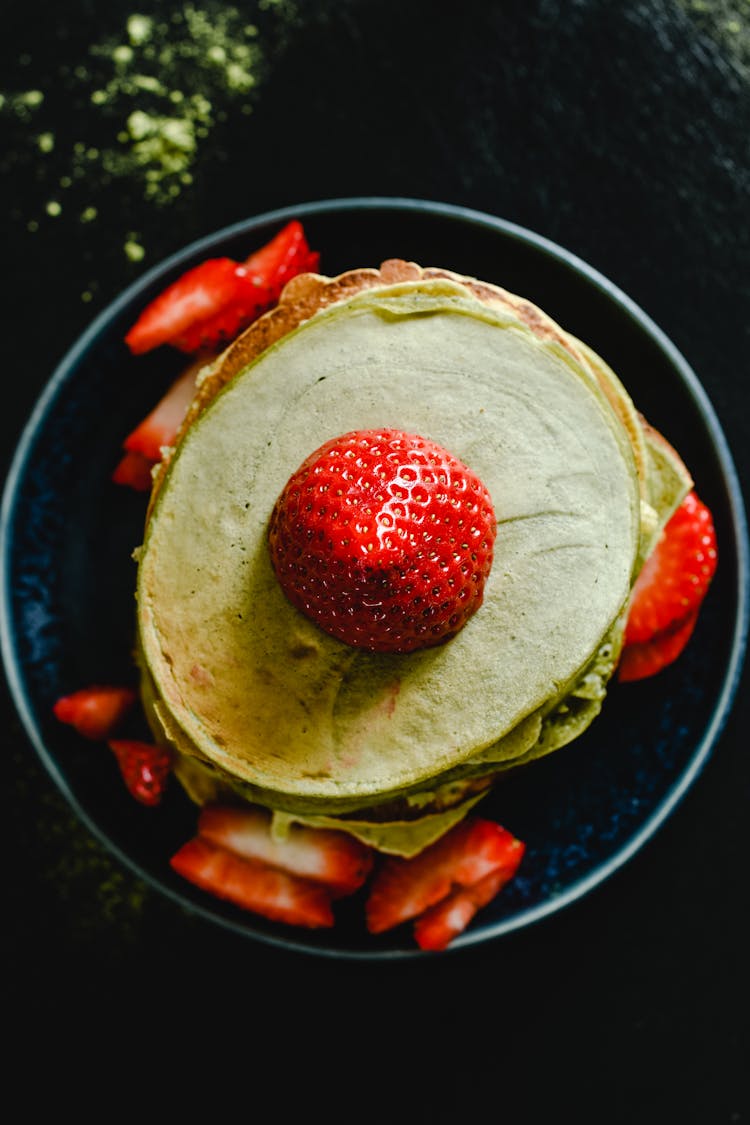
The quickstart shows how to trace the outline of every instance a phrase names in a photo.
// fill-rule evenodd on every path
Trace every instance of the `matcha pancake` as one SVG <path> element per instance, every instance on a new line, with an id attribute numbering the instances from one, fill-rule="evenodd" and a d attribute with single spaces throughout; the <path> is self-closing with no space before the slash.
<path id="1" fill-rule="evenodd" d="M 502 290 L 443 271 L 396 262 L 330 279 L 306 275 L 289 284 L 277 309 L 253 325 L 205 374 L 177 442 L 157 472 L 138 574 L 138 638 L 156 724 L 164 740 L 269 805 L 325 816 L 429 791 L 436 778 L 463 781 L 462 799 L 471 800 L 471 779 L 531 755 L 542 721 L 579 685 L 625 611 L 638 561 L 643 481 L 650 467 L 581 348 L 544 314 Z M 271 569 L 267 541 L 269 519 L 277 497 L 305 455 L 345 430 L 401 428 L 437 441 L 475 471 L 490 491 L 498 523 L 495 556 L 480 609 L 448 644 L 404 655 L 376 654 L 353 648 L 325 634 L 286 600 Z"/>

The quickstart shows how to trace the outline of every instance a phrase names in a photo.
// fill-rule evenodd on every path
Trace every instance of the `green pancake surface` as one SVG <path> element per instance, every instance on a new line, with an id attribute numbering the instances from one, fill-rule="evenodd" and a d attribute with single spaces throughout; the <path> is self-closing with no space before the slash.
<path id="1" fill-rule="evenodd" d="M 296 797 L 321 810 L 414 787 L 486 750 L 550 701 L 559 700 L 587 665 L 627 602 L 640 536 L 638 484 L 629 437 L 588 371 L 554 343 L 542 342 L 513 316 L 490 310 L 452 283 L 420 281 L 368 292 L 319 313 L 259 356 L 221 391 L 180 441 L 158 494 L 139 556 L 137 603 L 140 647 L 167 728 L 199 756 L 257 789 Z M 495 556 L 482 607 L 450 643 L 404 656 L 367 654 L 326 635 L 289 604 L 275 580 L 267 550 L 268 522 L 275 500 L 299 462 L 325 441 L 348 430 L 394 426 L 436 440 L 475 470 L 490 490 L 498 522 Z"/>

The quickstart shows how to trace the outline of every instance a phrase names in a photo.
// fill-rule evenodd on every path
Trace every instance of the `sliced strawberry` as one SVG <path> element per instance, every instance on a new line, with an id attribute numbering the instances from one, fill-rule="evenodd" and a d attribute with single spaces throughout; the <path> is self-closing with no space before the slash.
<path id="1" fill-rule="evenodd" d="M 225 290 L 220 300 L 218 291 L 214 309 L 202 318 L 195 318 L 174 334 L 168 343 L 187 354 L 204 347 L 220 346 L 234 339 L 239 332 L 274 304 L 272 288 L 261 279 L 251 276 L 243 265 L 236 264 L 230 281 L 228 276 Z"/>
<path id="2" fill-rule="evenodd" d="M 190 269 L 170 285 L 145 308 L 124 338 L 132 354 L 142 354 L 167 343 L 186 352 L 219 346 L 230 339 L 275 303 L 287 281 L 298 273 L 317 267 L 319 256 L 310 250 L 301 223 L 292 220 L 267 244 L 242 263 L 226 257 L 209 259 Z"/>
<path id="3" fill-rule="evenodd" d="M 656 674 L 675 661 L 685 648 L 694 630 L 700 610 L 696 608 L 678 625 L 654 635 L 650 640 L 628 645 L 623 649 L 617 671 L 619 682 L 630 682 L 647 678 Z"/>
<path id="4" fill-rule="evenodd" d="M 302 272 L 314 272 L 319 268 L 320 254 L 310 249 L 302 224 L 296 220 L 292 220 L 269 242 L 247 258 L 244 265 L 250 275 L 265 280 L 273 292 L 273 301 L 278 300 L 284 287 L 291 278 Z"/>
<path id="5" fill-rule="evenodd" d="M 149 492 L 153 484 L 152 469 L 154 462 L 142 453 L 133 451 L 126 451 L 122 456 L 113 471 L 111 479 L 114 483 L 132 488 L 136 491 Z"/>
<path id="6" fill-rule="evenodd" d="M 221 311 L 239 308 L 242 315 L 252 314 L 265 306 L 267 299 L 266 292 L 257 293 L 241 266 L 230 258 L 214 258 L 205 261 L 189 270 L 170 285 L 149 304 L 126 335 L 125 342 L 134 355 L 142 354 L 164 344 L 173 344 L 192 327 L 214 320 Z"/>
<path id="7" fill-rule="evenodd" d="M 81 735 L 92 740 L 106 740 L 114 731 L 120 722 L 135 703 L 137 693 L 128 687 L 113 685 L 97 685 L 85 687 L 57 699 L 53 707 L 54 714 L 61 721 L 72 726 Z"/>
<path id="8" fill-rule="evenodd" d="M 237 300 L 218 309 L 211 317 L 191 324 L 171 342 L 183 351 L 189 353 L 204 347 L 231 340 L 261 314 L 277 302 L 284 287 L 291 278 L 302 272 L 316 271 L 319 265 L 320 254 L 310 250 L 302 225 L 296 220 L 286 225 L 273 239 L 238 266 L 238 277 L 242 277 L 244 286 L 238 287 Z"/>
<path id="9" fill-rule="evenodd" d="M 293 824 L 282 838 L 272 836 L 270 814 L 259 808 L 210 805 L 200 810 L 198 830 L 200 836 L 241 856 L 277 867 L 297 876 L 326 884 L 335 895 L 351 894 L 364 883 L 373 866 L 373 851 L 341 831 L 311 828 Z"/>
<path id="10" fill-rule="evenodd" d="M 414 936 L 419 947 L 424 950 L 443 951 L 453 939 L 465 930 L 477 912 L 494 898 L 515 872 L 509 868 L 497 868 L 474 885 L 453 891 L 441 901 L 426 910 L 414 923 Z"/>
<path id="11" fill-rule="evenodd" d="M 242 908 L 261 915 L 272 920 L 309 928 L 330 927 L 334 922 L 330 893 L 325 887 L 257 861 L 243 858 L 199 836 L 186 843 L 170 860 L 173 869 L 192 883 L 215 896 L 232 902 Z"/>
<path id="12" fill-rule="evenodd" d="M 123 444 L 126 451 L 139 453 L 152 463 L 159 462 L 162 448 L 173 443 L 196 389 L 196 377 L 207 361 L 207 357 L 202 357 L 189 365 L 183 373 L 177 377 L 170 387 L 154 408 L 125 439 Z"/>
<path id="13" fill-rule="evenodd" d="M 116 756 L 122 776 L 131 795 L 142 804 L 153 807 L 160 804 L 172 766 L 172 755 L 166 748 L 153 744 L 131 739 L 109 740 L 109 746 Z"/>
<path id="14" fill-rule="evenodd" d="M 509 872 L 508 878 L 515 873 L 523 855 L 524 845 L 505 829 L 491 821 L 479 818 L 467 818 L 414 858 L 389 857 L 374 877 L 365 909 L 368 930 L 372 933 L 380 933 L 419 915 L 445 898 L 455 889 L 473 886 L 492 873 L 500 870 Z"/>
<path id="15" fill-rule="evenodd" d="M 694 491 L 690 491 L 666 525 L 659 541 L 640 572 L 633 589 L 625 636 L 625 645 L 645 642 L 685 620 L 690 613 L 699 606 L 705 596 L 716 569 L 718 557 L 715 531 L 711 513 Z"/>

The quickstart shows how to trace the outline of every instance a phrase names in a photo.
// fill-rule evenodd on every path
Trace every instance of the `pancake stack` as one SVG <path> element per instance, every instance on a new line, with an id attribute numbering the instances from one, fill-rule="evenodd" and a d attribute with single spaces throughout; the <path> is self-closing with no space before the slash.
<path id="1" fill-rule="evenodd" d="M 279 303 L 205 368 L 177 439 L 156 470 L 142 546 L 138 549 L 137 624 L 143 702 L 155 739 L 175 751 L 177 776 L 196 803 L 244 800 L 270 808 L 279 831 L 291 821 L 340 828 L 384 852 L 413 856 L 459 821 L 484 796 L 498 775 L 561 748 L 582 733 L 600 712 L 619 655 L 632 584 L 665 524 L 693 483 L 670 444 L 642 418 L 618 378 L 601 358 L 528 301 L 480 280 L 392 259 L 377 269 L 353 270 L 334 278 L 305 273 L 288 284 Z M 303 458 L 334 436 L 356 429 L 396 428 L 432 439 L 473 468 L 490 491 L 498 523 L 494 560 L 480 609 L 449 643 L 403 655 L 366 652 L 330 637 L 290 604 L 277 583 L 268 552 L 268 525 L 275 501 Z"/>

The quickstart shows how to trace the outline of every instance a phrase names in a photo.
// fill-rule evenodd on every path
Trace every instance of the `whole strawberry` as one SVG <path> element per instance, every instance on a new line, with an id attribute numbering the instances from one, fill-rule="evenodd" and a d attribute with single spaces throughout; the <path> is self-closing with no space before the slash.
<path id="1" fill-rule="evenodd" d="M 377 652 L 404 653 L 439 644 L 454 636 L 481 605 L 493 555 L 496 523 L 491 497 L 478 476 L 457 458 L 429 439 L 393 429 L 352 431 L 329 441 L 308 457 L 288 481 L 272 512 L 269 533 L 271 560 L 282 589 L 292 604 L 328 633 L 353 646 Z"/>

